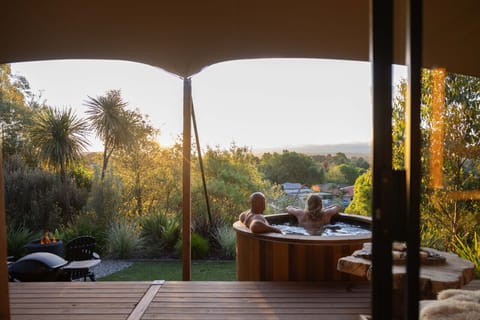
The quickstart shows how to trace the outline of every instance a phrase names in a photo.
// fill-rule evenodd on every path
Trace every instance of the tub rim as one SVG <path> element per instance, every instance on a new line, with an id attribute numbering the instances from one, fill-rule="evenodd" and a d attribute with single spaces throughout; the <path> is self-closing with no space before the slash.
<path id="1" fill-rule="evenodd" d="M 323 244 L 328 245 L 342 245 L 350 242 L 371 241 L 372 233 L 356 235 L 334 236 L 328 236 L 322 235 L 318 236 L 314 235 L 309 236 L 292 234 L 281 234 L 269 232 L 270 233 L 254 233 L 241 222 L 237 220 L 233 225 L 234 230 L 244 236 L 261 240 L 268 241 L 289 243 L 302 244 L 312 244 L 319 245 Z M 351 214 L 339 213 L 338 216 L 341 220 L 348 220 L 371 225 L 372 221 L 370 217 Z M 286 213 L 280 213 L 280 214 L 264 215 L 268 221 L 270 217 L 280 218 L 284 217 L 286 218 L 292 216 Z"/>

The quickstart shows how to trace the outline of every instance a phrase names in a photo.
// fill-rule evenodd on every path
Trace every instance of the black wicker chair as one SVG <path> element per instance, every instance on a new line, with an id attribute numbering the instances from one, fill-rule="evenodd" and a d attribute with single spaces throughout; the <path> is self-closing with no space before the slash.
<path id="1" fill-rule="evenodd" d="M 83 278 L 85 282 L 87 277 L 89 277 L 91 281 L 95 281 L 95 275 L 91 268 L 101 262 L 100 258 L 98 254 L 94 252 L 96 244 L 95 238 L 90 236 L 80 236 L 68 242 L 65 247 L 65 259 L 70 263 L 63 269 L 68 273 L 71 280 Z"/>

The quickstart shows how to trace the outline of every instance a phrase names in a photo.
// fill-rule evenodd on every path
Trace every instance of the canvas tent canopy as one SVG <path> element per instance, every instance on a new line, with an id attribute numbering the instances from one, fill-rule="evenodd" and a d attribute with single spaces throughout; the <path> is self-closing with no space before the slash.
<path id="1" fill-rule="evenodd" d="M 194 0 L 158 1 L 148 0 L 139 2 L 111 0 L 94 1 L 74 0 L 69 1 L 57 0 L 42 1 L 24 0 L 19 1 L 3 1 L 0 23 L 0 38 L 2 42 L 0 53 L 0 63 L 56 59 L 115 59 L 136 61 L 156 66 L 183 77 L 193 75 L 209 65 L 228 60 L 260 58 L 310 58 L 341 59 L 369 61 L 369 0 L 305 0 L 301 1 L 281 0 Z M 441 66 L 452 72 L 475 75 L 480 75 L 480 43 L 476 40 L 480 32 L 478 17 L 480 2 L 473 0 L 424 0 L 423 62 L 425 67 Z M 395 41 L 394 62 L 403 65 L 405 48 L 404 44 L 405 14 L 404 1 L 397 0 L 395 4 Z"/>

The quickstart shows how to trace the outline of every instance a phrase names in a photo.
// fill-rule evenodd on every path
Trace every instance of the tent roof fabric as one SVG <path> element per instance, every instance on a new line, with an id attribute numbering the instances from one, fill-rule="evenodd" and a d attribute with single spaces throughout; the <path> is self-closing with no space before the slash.
<path id="1" fill-rule="evenodd" d="M 209 65 L 230 60 L 260 58 L 312 58 L 341 59 L 369 61 L 369 0 L 304 0 L 300 1 L 284 0 L 179 0 L 173 1 L 65 0 L 23 0 L 19 1 L 3 1 L 0 23 L 0 38 L 2 42 L 0 53 L 0 63 L 58 59 L 115 59 L 135 61 L 156 66 L 183 77 L 191 76 Z M 453 1 L 449 0 L 424 0 L 424 67 L 441 66 L 450 71 L 466 74 L 480 75 L 480 42 L 476 40 L 480 32 L 480 1 L 474 0 Z M 404 1 L 398 0 L 396 4 L 395 35 L 395 62 L 403 65 L 404 49 Z"/>

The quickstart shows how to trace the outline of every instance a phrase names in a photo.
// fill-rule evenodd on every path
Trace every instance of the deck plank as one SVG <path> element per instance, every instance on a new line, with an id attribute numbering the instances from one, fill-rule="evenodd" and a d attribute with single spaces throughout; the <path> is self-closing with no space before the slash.
<path id="1" fill-rule="evenodd" d="M 137 319 L 250 319 L 314 319 L 359 320 L 359 314 L 370 313 L 370 287 L 368 283 L 357 285 L 350 289 L 346 284 L 332 283 L 288 282 L 193 282 L 169 281 L 156 286 L 150 282 L 66 282 L 44 283 L 9 283 L 12 320 L 58 320 L 62 319 L 81 320 L 124 320 L 131 316 Z"/>
<path id="2" fill-rule="evenodd" d="M 245 282 L 168 282 L 160 289 L 145 313 L 142 319 L 208 319 L 324 319 L 358 320 L 360 314 L 370 313 L 370 289 L 367 283 L 348 291 L 345 285 L 333 284 L 324 284 L 300 282 Z"/>
<path id="3" fill-rule="evenodd" d="M 55 320 L 59 319 L 86 320 L 98 319 L 107 320 L 125 320 L 132 312 L 150 286 L 151 282 L 34 282 L 30 283 L 9 283 L 11 320 L 27 320 L 31 319 L 40 320 Z"/>

